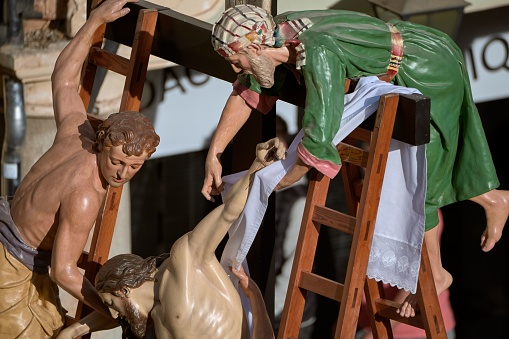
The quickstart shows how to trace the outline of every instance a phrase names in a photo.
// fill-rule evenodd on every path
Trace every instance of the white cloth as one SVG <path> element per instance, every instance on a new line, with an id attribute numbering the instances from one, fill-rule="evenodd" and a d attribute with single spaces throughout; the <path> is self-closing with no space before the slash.
<path id="1" fill-rule="evenodd" d="M 425 146 L 413 146 L 392 140 L 386 169 L 367 272 L 368 277 L 415 293 L 420 262 L 420 255 L 424 232 L 424 224 L 425 218 L 424 207 L 426 188 L 426 169 Z M 221 263 L 229 274 L 228 266 L 239 267 L 244 261 L 261 223 L 268 204 L 268 198 L 277 184 L 289 170 L 295 161 L 297 147 L 303 135 L 301 130 L 290 146 L 285 160 L 274 163 L 257 172 L 252 183 L 252 187 L 242 214 L 229 230 L 229 239 L 222 254 Z M 380 95 L 388 93 L 420 93 L 416 90 L 393 85 L 379 80 L 376 76 L 361 78 L 354 92 L 345 96 L 345 107 L 339 131 L 333 142 L 337 144 L 358 126 L 377 109 Z M 225 193 L 245 172 L 224 177 Z M 231 275 L 233 283 L 237 285 L 236 277 Z"/>

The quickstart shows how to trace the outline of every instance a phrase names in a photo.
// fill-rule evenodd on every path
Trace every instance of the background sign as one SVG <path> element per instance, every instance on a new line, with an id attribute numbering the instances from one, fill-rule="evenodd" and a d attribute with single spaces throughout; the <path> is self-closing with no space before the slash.
<path id="1" fill-rule="evenodd" d="M 477 103 L 507 98 L 509 97 L 509 32 L 504 33 L 499 33 L 484 37 L 475 38 L 468 49 L 464 50 L 465 59 L 471 83 L 474 100 Z"/>

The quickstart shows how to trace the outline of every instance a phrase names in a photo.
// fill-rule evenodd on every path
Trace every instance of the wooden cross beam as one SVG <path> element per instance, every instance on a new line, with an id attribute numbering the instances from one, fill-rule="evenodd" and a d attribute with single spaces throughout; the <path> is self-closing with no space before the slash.
<path id="1" fill-rule="evenodd" d="M 131 9 L 130 14 L 111 23 L 107 27 L 105 38 L 128 46 L 132 45 L 138 12 L 143 9 L 156 9 L 158 13 L 158 19 L 151 54 L 180 65 L 226 81 L 233 82 L 237 77 L 227 62 L 213 50 L 211 43 L 211 35 L 212 25 L 208 23 L 155 4 L 141 0 L 136 3 L 129 3 L 125 5 Z"/>
<path id="2" fill-rule="evenodd" d="M 133 40 L 138 12 L 145 8 L 156 9 L 159 13 L 151 54 L 178 64 L 226 81 L 233 82 L 237 77 L 227 62 L 214 51 L 211 44 L 211 34 L 212 24 L 199 20 L 164 7 L 153 4 L 146 1 L 140 1 L 128 4 L 133 14 L 124 17 L 108 25 L 106 32 L 106 38 L 125 45 L 130 46 Z M 421 145 L 429 142 L 429 99 L 423 97 L 423 100 L 419 100 L 416 107 L 397 114 L 394 129 L 394 138 L 412 145 Z M 292 104 L 302 107 L 304 106 L 305 88 L 296 82 L 288 84 L 282 94 L 281 99 Z"/>

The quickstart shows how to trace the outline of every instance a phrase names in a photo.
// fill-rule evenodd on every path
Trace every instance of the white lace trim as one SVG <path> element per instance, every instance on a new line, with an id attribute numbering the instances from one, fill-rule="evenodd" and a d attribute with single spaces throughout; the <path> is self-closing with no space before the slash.
<path id="1" fill-rule="evenodd" d="M 378 241 L 372 241 L 377 246 L 371 248 L 367 273 L 368 277 L 397 287 L 403 289 L 412 293 L 416 293 L 418 272 L 419 273 L 421 254 L 420 247 L 416 247 L 412 245 L 403 243 L 399 241 L 374 234 Z"/>

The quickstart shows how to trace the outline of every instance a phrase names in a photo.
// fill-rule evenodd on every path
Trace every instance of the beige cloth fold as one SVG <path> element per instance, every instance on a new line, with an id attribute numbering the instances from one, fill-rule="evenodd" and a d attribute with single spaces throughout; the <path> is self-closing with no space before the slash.
<path id="1" fill-rule="evenodd" d="M 60 303 L 57 285 L 50 279 L 49 274 L 39 274 L 31 271 L 8 252 L 2 243 L 0 245 L 0 338 L 7 339 L 21 338 L 38 339 L 55 337 L 60 331 L 64 323 L 65 312 Z"/>

